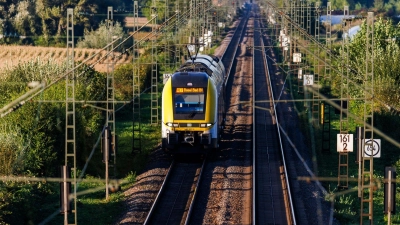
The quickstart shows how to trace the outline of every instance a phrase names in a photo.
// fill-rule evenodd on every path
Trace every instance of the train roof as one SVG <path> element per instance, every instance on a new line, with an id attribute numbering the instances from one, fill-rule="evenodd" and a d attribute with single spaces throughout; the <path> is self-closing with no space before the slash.
<path id="1" fill-rule="evenodd" d="M 178 70 L 180 72 L 187 72 L 191 71 L 206 72 L 209 76 L 213 76 L 215 72 L 216 72 L 224 74 L 225 73 L 225 69 L 221 60 L 216 56 L 198 54 L 194 60 L 190 59 L 185 62 Z"/>
<path id="2" fill-rule="evenodd" d="M 195 72 L 202 72 L 208 75 L 208 76 L 212 81 L 218 90 L 223 86 L 223 82 L 225 77 L 225 69 L 221 60 L 216 56 L 213 56 L 200 54 L 193 60 L 187 60 L 177 71 L 177 73 L 182 73 L 180 74 Z"/>

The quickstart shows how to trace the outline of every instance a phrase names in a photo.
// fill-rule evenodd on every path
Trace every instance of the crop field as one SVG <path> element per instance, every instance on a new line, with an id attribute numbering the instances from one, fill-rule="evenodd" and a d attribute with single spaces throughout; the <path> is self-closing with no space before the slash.
<path id="1" fill-rule="evenodd" d="M 24 46 L 0 46 L 0 70 L 7 68 L 11 68 L 22 62 L 31 61 L 29 60 L 36 59 L 48 60 L 50 59 L 56 62 L 62 63 L 67 60 L 67 48 L 46 47 Z M 87 65 L 95 64 L 94 69 L 100 72 L 107 72 L 107 51 L 99 49 L 84 49 L 74 48 L 74 54 L 75 62 L 81 62 L 85 61 Z M 131 56 L 125 54 L 123 55 L 117 52 L 113 53 L 118 56 L 115 63 L 117 64 L 130 62 L 132 60 Z"/>

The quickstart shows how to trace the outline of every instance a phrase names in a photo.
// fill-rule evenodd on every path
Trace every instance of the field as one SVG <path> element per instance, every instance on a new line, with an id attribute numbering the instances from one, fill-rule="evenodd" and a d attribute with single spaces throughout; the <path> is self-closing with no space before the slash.
<path id="1" fill-rule="evenodd" d="M 47 47 L 23 46 L 12 46 L 0 45 L 0 71 L 6 68 L 11 68 L 22 62 L 26 62 L 35 59 L 44 60 L 46 61 L 50 59 L 58 63 L 64 63 L 67 59 L 67 48 Z M 107 72 L 107 51 L 99 49 L 90 49 L 74 48 L 74 58 L 77 66 L 77 62 L 84 62 L 89 65 L 95 64 L 94 67 L 95 70 L 101 72 Z M 132 62 L 132 58 L 131 55 L 115 52 L 114 54 L 118 56 L 115 61 L 116 65 L 121 64 Z"/>

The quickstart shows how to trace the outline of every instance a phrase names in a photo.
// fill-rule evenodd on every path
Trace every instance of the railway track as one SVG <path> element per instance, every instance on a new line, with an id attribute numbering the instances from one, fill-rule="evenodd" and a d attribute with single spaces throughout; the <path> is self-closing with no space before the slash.
<path id="1" fill-rule="evenodd" d="M 262 36 L 260 32 L 260 25 L 254 11 L 245 13 L 242 19 L 222 54 L 222 60 L 227 70 L 226 86 L 227 112 L 223 138 L 220 144 L 220 151 L 212 152 L 201 170 L 202 176 L 199 171 L 199 163 L 175 163 L 169 170 L 167 177 L 146 218 L 145 224 L 296 224 L 293 214 L 283 159 L 282 150 L 277 129 L 276 113 L 273 109 L 273 104 L 265 103 L 253 105 L 240 104 L 244 101 L 251 102 L 262 100 L 273 99 L 271 83 L 268 77 L 266 59 L 262 50 L 251 50 L 251 46 L 262 46 Z M 251 151 L 253 144 L 255 151 Z M 192 216 L 191 211 L 195 212 Z"/>
<path id="2" fill-rule="evenodd" d="M 262 50 L 259 48 L 253 48 L 254 64 L 253 68 L 254 74 L 253 116 L 253 213 L 253 224 L 296 224 L 291 196 L 290 187 L 286 170 L 285 159 L 280 133 L 279 134 L 278 120 L 274 102 L 274 97 L 267 60 L 264 49 L 264 44 L 261 31 L 262 23 L 257 19 L 254 26 L 254 46 L 260 46 Z M 264 101 L 269 100 L 258 104 L 257 101 Z"/>
<path id="3" fill-rule="evenodd" d="M 269 111 L 259 110 L 254 107 L 244 107 L 237 103 L 243 100 L 250 100 L 253 96 L 256 100 L 274 99 L 264 51 L 254 51 L 250 53 L 250 46 L 263 46 L 262 37 L 258 30 L 260 25 L 254 17 L 246 16 L 242 20 L 232 38 L 230 45 L 226 50 L 222 60 L 230 72 L 227 81 L 227 94 L 228 104 L 227 121 L 225 131 L 225 140 L 221 145 L 221 152 L 217 153 L 217 157 L 224 157 L 225 152 L 230 152 L 227 160 L 223 161 L 217 160 L 206 166 L 205 170 L 206 178 L 199 189 L 199 195 L 203 201 L 193 206 L 197 214 L 192 220 L 186 219 L 192 224 L 214 223 L 267 224 L 296 224 L 294 217 L 286 171 L 280 138 L 278 134 L 277 125 L 273 104 L 256 105 L 256 107 L 268 108 Z M 256 160 L 252 166 L 253 172 L 252 178 L 247 172 L 251 171 L 249 164 L 252 158 Z M 252 141 L 255 149 L 252 154 L 245 150 L 250 148 Z M 246 182 L 247 178 L 255 181 L 252 186 Z M 248 200 L 251 195 L 251 188 L 254 195 L 253 200 Z M 172 208 L 165 205 L 165 209 Z M 250 130 L 254 128 L 252 135 Z M 184 223 L 183 218 L 180 224 Z"/>
<path id="4" fill-rule="evenodd" d="M 175 161 L 172 163 L 164 182 L 157 195 L 144 223 L 145 224 L 192 224 L 200 221 L 194 219 L 191 220 L 191 212 L 196 210 L 192 210 L 195 205 L 195 201 L 199 184 L 201 183 L 201 176 L 203 169 L 206 164 L 205 160 L 201 163 L 195 163 L 191 162 L 185 163 Z M 248 19 L 247 15 L 241 20 L 225 50 L 222 55 L 222 60 L 227 70 L 227 74 L 226 83 L 229 79 L 231 70 L 235 64 L 235 56 L 237 53 L 238 46 L 243 37 Z M 203 182 L 203 185 L 209 185 L 209 182 Z M 197 207 L 202 207 L 200 203 Z"/>
<path id="5" fill-rule="evenodd" d="M 205 164 L 205 159 L 201 162 L 183 162 L 173 161 L 169 169 L 168 173 L 160 190 L 150 210 L 144 223 L 148 225 L 153 224 L 187 224 L 191 213 L 191 209 L 196 197 L 196 191 L 200 182 L 203 169 Z"/>

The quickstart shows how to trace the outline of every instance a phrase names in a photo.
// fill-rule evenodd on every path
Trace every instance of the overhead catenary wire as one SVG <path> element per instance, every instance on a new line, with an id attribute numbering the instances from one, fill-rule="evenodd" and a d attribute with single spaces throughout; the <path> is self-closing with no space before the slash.
<path id="1" fill-rule="evenodd" d="M 79 64 L 75 66 L 72 70 L 62 73 L 59 77 L 52 81 L 47 85 L 41 88 L 36 88 L 31 90 L 24 94 L 20 97 L 3 107 L 0 111 L 1 118 L 12 112 L 11 108 L 18 105 L 22 105 L 26 102 L 30 100 L 60 81 L 72 72 L 84 65 L 87 65 L 87 62 L 97 56 L 102 51 L 107 49 L 119 40 L 122 37 L 118 37 L 118 38 L 114 40 L 101 49 L 96 53 L 90 56 Z M 175 26 L 176 23 L 170 23 L 173 25 L 167 26 L 165 25 L 171 20 L 176 17 L 177 13 L 175 13 L 157 29 L 155 31 L 148 34 L 133 45 L 120 54 L 118 57 L 122 56 L 126 52 L 137 45 L 141 44 L 146 41 L 152 38 L 161 33 L 164 33 L 166 29 Z M 142 29 L 152 22 L 155 17 L 141 26 L 138 30 L 132 33 L 126 38 L 123 40 L 110 51 L 95 62 L 88 65 L 88 68 L 93 68 L 97 64 L 104 60 L 110 54 L 131 38 Z M 188 10 L 180 17 L 182 22 L 177 24 L 184 24 L 186 20 L 184 19 L 186 14 L 187 17 L 189 13 Z M 87 71 L 85 70 L 75 77 L 79 77 Z"/>
<path id="2" fill-rule="evenodd" d="M 324 44 L 320 42 L 311 35 L 305 30 L 301 27 L 295 22 L 293 22 L 291 18 L 285 13 L 279 10 L 275 5 L 268 1 L 266 1 L 267 4 L 276 11 L 279 15 L 280 16 L 288 21 L 295 28 L 302 34 L 299 35 L 303 35 L 306 37 L 320 48 L 324 50 L 325 50 L 326 54 L 330 56 L 331 58 L 336 60 L 342 67 L 354 72 L 355 72 L 359 75 L 358 71 L 352 70 L 352 68 L 345 64 L 342 60 L 338 58 L 336 54 L 328 48 Z M 318 56 L 312 51 L 306 47 L 302 45 L 302 42 L 296 42 L 299 46 L 309 54 L 317 58 L 317 59 L 325 64 L 327 64 L 327 62 L 323 59 Z M 375 96 L 374 95 L 374 99 L 375 99 L 380 103 L 400 112 L 400 108 L 394 106 Z M 348 79 L 350 83 L 354 84 L 357 88 L 362 88 L 361 85 L 356 82 L 346 75 L 343 75 L 344 78 Z M 341 71 L 337 70 L 334 66 L 330 68 L 340 75 Z"/>

